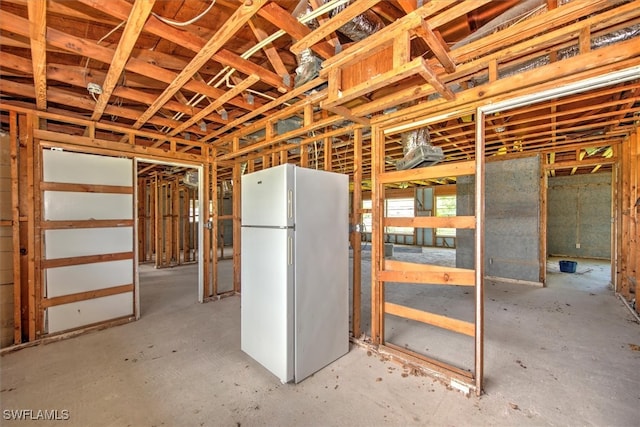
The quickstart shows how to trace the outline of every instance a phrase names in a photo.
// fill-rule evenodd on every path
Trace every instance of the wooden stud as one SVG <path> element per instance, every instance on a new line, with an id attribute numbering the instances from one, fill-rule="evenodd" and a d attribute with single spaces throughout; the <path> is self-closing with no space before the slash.
<path id="1" fill-rule="evenodd" d="M 179 222 L 180 220 L 180 191 L 179 178 L 175 177 L 173 182 L 172 203 L 172 250 L 174 253 L 175 261 L 177 265 L 181 264 L 180 232 Z"/>
<path id="2" fill-rule="evenodd" d="M 207 248 L 211 247 L 213 252 L 211 260 L 212 277 L 213 277 L 210 295 L 217 296 L 219 292 L 218 289 L 218 247 L 221 246 L 221 255 L 223 255 L 224 240 L 220 238 L 220 227 L 222 223 L 219 220 L 221 206 L 220 199 L 220 195 L 218 185 L 218 166 L 216 161 L 217 151 L 215 148 L 211 148 L 210 159 L 212 159 L 212 165 L 206 168 L 211 170 L 209 186 L 211 195 L 210 202 L 212 205 L 212 230 L 207 230 L 211 236 L 211 243 Z"/>
<path id="3" fill-rule="evenodd" d="M 478 396 L 482 393 L 484 370 L 484 277 L 485 231 L 484 226 L 485 220 L 485 115 L 479 108 L 475 114 L 476 126 L 475 173 L 475 214 L 476 220 L 474 250 L 475 278 L 475 337 L 474 348 L 475 352 L 474 365 L 476 392 Z"/>
<path id="4" fill-rule="evenodd" d="M 579 43 L 580 53 L 583 54 L 588 52 L 591 51 L 591 34 L 590 29 L 587 25 L 585 27 L 581 29 L 579 37 Z"/>
<path id="5" fill-rule="evenodd" d="M 163 251 L 161 243 L 163 223 L 162 222 L 162 212 L 161 197 L 160 178 L 157 172 L 154 176 L 154 201 L 155 199 L 154 208 L 154 230 L 155 262 L 155 267 L 159 269 L 162 265 Z"/>
<path id="6" fill-rule="evenodd" d="M 35 167 L 34 154 L 36 151 L 34 147 L 35 144 L 33 136 L 35 123 L 36 119 L 32 113 L 26 116 L 26 145 L 27 185 L 27 198 L 29 205 L 27 213 L 27 257 L 28 297 L 27 301 L 28 309 L 28 337 L 29 341 L 35 340 L 38 336 L 36 327 L 36 276 L 35 265 L 38 260 L 36 258 L 35 235 L 35 212 L 37 208 L 35 204 Z"/>
<path id="7" fill-rule="evenodd" d="M 324 158 L 324 170 L 329 171 L 333 170 L 332 169 L 332 156 L 333 158 L 332 150 L 333 152 L 332 145 L 332 138 L 328 137 L 324 137 L 324 146 L 323 150 Z"/>
<path id="8" fill-rule="evenodd" d="M 382 271 L 382 261 L 384 258 L 384 228 L 382 224 L 382 219 L 384 216 L 384 187 L 379 178 L 384 170 L 384 156 L 385 138 L 384 133 L 376 126 L 372 126 L 372 144 L 373 148 L 372 155 L 372 189 L 371 193 L 372 207 L 372 238 L 371 255 L 372 259 L 371 290 L 371 306 L 372 310 L 371 327 L 371 337 L 373 344 L 384 344 L 384 283 L 379 278 L 379 272 Z"/>
<path id="9" fill-rule="evenodd" d="M 233 197 L 232 201 L 233 205 L 233 268 L 234 273 L 233 286 L 234 291 L 237 293 L 241 292 L 241 258 L 240 260 L 241 252 L 241 169 L 241 164 L 237 163 L 233 167 Z"/>
<path id="10" fill-rule="evenodd" d="M 359 338 L 361 334 L 361 302 L 362 294 L 361 289 L 362 271 L 362 252 L 361 243 L 362 235 L 359 227 L 362 222 L 362 144 L 363 135 L 362 129 L 356 129 L 354 132 L 354 164 L 353 181 L 352 204 L 352 224 L 354 228 L 351 234 L 352 238 L 353 261 L 352 272 L 353 295 L 352 298 L 352 333 L 355 338 Z"/>
<path id="11" fill-rule="evenodd" d="M 20 203 L 19 196 L 20 192 L 19 169 L 19 148 L 17 112 L 11 111 L 9 115 L 10 149 L 11 187 L 12 227 L 12 243 L 13 251 L 12 255 L 13 267 L 13 288 L 14 334 L 14 344 L 20 344 L 22 340 L 21 295 L 21 273 L 22 275 L 20 249 L 21 245 L 20 236 Z"/>
<path id="12" fill-rule="evenodd" d="M 541 159 L 540 164 L 539 178 L 540 180 L 540 188 L 539 203 L 540 209 L 539 240 L 539 254 L 540 258 L 539 269 L 539 282 L 546 286 L 547 254 L 547 232 L 548 216 L 547 212 L 548 200 L 548 177 L 545 168 L 544 161 L 542 155 L 537 157 Z"/>

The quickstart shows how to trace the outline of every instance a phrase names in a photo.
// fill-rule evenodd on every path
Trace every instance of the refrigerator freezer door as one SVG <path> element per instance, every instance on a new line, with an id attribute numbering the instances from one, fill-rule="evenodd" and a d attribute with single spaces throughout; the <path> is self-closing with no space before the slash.
<path id="1" fill-rule="evenodd" d="M 242 200 L 241 213 L 242 225 L 278 227 L 290 227 L 294 225 L 293 174 L 294 166 L 290 164 L 285 164 L 245 175 L 241 177 Z"/>
<path id="2" fill-rule="evenodd" d="M 295 343 L 295 381 L 299 382 L 310 375 L 347 353 L 349 348 L 348 291 L 349 278 L 348 273 L 348 179 L 346 175 L 301 168 L 295 168 L 296 191 L 296 214 L 295 313 L 296 338 Z"/>
<path id="3" fill-rule="evenodd" d="M 241 349 L 278 377 L 284 383 L 293 380 L 293 365 L 294 361 L 293 344 L 293 230 L 268 228 L 243 227 L 241 234 L 241 267 L 242 287 L 241 310 Z"/>

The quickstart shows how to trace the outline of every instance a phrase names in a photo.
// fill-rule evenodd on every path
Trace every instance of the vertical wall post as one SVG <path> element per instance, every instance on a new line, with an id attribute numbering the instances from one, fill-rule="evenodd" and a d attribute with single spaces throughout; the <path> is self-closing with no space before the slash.
<path id="1" fill-rule="evenodd" d="M 361 251 L 361 232 L 359 227 L 362 222 L 362 129 L 359 128 L 354 131 L 354 162 L 352 208 L 352 224 L 355 226 L 352 232 L 353 265 L 352 288 L 353 292 L 352 301 L 352 333 L 355 338 L 359 337 L 361 333 Z"/>
<path id="2" fill-rule="evenodd" d="M 236 293 L 241 292 L 241 276 L 240 271 L 241 265 L 241 261 L 240 257 L 241 253 L 241 240 L 240 236 L 241 232 L 241 163 L 235 163 L 233 167 L 233 194 L 232 198 L 233 206 L 233 261 L 234 273 L 233 288 Z"/>
<path id="3" fill-rule="evenodd" d="M 210 184 L 211 188 L 212 216 L 212 228 L 211 232 L 212 238 L 211 246 L 213 253 L 211 258 L 212 260 L 212 284 L 211 295 L 215 297 L 218 293 L 218 246 L 220 246 L 220 236 L 219 229 L 221 225 L 221 221 L 217 220 L 220 214 L 220 198 L 217 184 L 218 180 L 217 175 L 218 171 L 216 158 L 217 154 L 217 149 L 212 147 L 211 152 L 212 165 L 211 168 L 211 180 Z"/>
<path id="4" fill-rule="evenodd" d="M 17 122 L 17 112 L 11 111 L 9 116 L 10 138 L 11 197 L 12 217 L 13 276 L 14 344 L 18 344 L 22 342 L 21 301 L 21 287 L 20 232 L 19 175 L 19 158 L 18 156 L 19 148 Z"/>
<path id="5" fill-rule="evenodd" d="M 485 146 L 485 118 L 484 113 L 481 109 L 477 109 L 476 116 L 476 163 L 475 186 L 475 229 L 475 379 L 476 393 L 478 396 L 482 393 L 483 379 L 484 331 L 484 229 L 485 207 Z"/>
<path id="6" fill-rule="evenodd" d="M 372 344 L 384 344 L 384 282 L 378 280 L 379 274 L 383 267 L 384 259 L 384 228 L 383 224 L 384 210 L 384 185 L 379 183 L 379 177 L 384 171 L 385 136 L 378 126 L 372 126 L 372 188 L 371 192 L 372 208 L 372 228 L 371 257 L 372 261 L 371 286 L 371 308 L 372 312 L 371 325 L 371 334 Z"/>

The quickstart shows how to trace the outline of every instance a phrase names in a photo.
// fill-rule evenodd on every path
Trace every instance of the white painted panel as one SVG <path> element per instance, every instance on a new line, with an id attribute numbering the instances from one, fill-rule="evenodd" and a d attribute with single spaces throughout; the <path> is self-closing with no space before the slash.
<path id="1" fill-rule="evenodd" d="M 132 227 L 110 227 L 108 228 L 82 229 L 71 229 L 49 230 L 45 230 L 45 259 L 51 259 L 106 254 L 124 252 L 129 252 L 133 250 L 133 231 Z"/>
<path id="2" fill-rule="evenodd" d="M 50 307 L 46 310 L 48 323 L 48 333 L 54 333 L 109 320 L 133 314 L 133 292 L 125 293 Z"/>
<path id="3" fill-rule="evenodd" d="M 127 186 L 133 186 L 132 160 L 127 159 L 60 151 L 43 150 L 43 174 L 45 182 L 77 183 L 84 184 Z"/>
<path id="4" fill-rule="evenodd" d="M 44 191 L 44 216 L 45 220 L 54 220 L 129 219 L 133 219 L 133 196 L 129 194 L 89 193 L 50 191 Z"/>
<path id="5" fill-rule="evenodd" d="M 120 260 L 105 262 L 52 268 L 46 269 L 47 294 L 48 298 L 112 287 L 133 283 L 133 260 Z"/>

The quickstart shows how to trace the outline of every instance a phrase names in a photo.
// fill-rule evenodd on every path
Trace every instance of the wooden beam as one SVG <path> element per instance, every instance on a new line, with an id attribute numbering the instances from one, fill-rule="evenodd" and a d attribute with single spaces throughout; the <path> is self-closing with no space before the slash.
<path id="1" fill-rule="evenodd" d="M 464 321 L 415 309 L 408 307 L 388 302 L 384 302 L 384 309 L 385 313 L 408 319 L 417 321 L 435 326 L 455 332 L 473 337 L 475 334 L 475 327 L 474 323 Z"/>
<path id="2" fill-rule="evenodd" d="M 389 226 L 404 227 L 429 228 L 448 228 L 471 229 L 475 228 L 475 216 L 457 216 L 447 217 L 425 216 L 423 217 L 410 217 L 406 218 L 398 217 L 385 217 L 383 222 L 385 227 Z"/>
<path id="3" fill-rule="evenodd" d="M 74 92 L 50 87 L 47 91 L 47 96 L 49 101 L 58 103 L 78 108 L 89 111 L 93 111 L 95 105 L 94 101 L 88 98 L 79 96 Z M 5 79 L 1 84 L 2 91 L 35 98 L 34 88 L 30 85 L 10 81 Z M 140 111 L 135 109 L 115 106 L 116 105 L 108 105 L 105 109 L 105 113 L 134 120 L 140 116 Z M 159 117 L 152 117 L 148 122 L 161 126 L 166 126 L 173 128 L 182 124 L 182 122 L 176 120 Z M 199 135 L 205 133 L 196 126 L 189 129 L 191 133 Z"/>
<path id="4" fill-rule="evenodd" d="M 49 298 L 43 298 L 42 308 L 47 308 L 59 305 L 88 300 L 103 297 L 129 292 L 133 292 L 134 288 L 133 283 L 100 289 Z"/>
<path id="5" fill-rule="evenodd" d="M 263 50 L 274 70 L 280 77 L 284 78 L 289 76 L 288 70 L 286 68 L 277 50 L 272 44 L 268 44 L 263 47 Z M 264 40 L 268 37 L 267 33 L 261 28 L 256 25 L 253 20 L 249 20 L 248 23 L 258 42 L 262 42 Z"/>
<path id="6" fill-rule="evenodd" d="M 452 267 L 397 261 L 385 259 L 383 263 L 384 270 L 379 273 L 379 279 L 388 282 L 411 283 L 418 284 L 441 285 L 468 286 L 475 286 L 475 271 L 471 269 L 465 269 Z"/>
<path id="7" fill-rule="evenodd" d="M 47 79 L 53 80 L 77 87 L 86 88 L 84 69 L 81 67 L 72 66 L 50 62 L 46 70 Z M 156 96 L 146 91 L 140 90 L 130 87 L 116 86 L 111 95 L 139 103 L 150 104 L 155 100 Z M 21 71 L 29 74 L 32 70 L 31 62 L 27 59 L 0 50 L 0 63 L 8 69 Z M 199 112 L 200 109 L 187 105 L 188 101 L 182 96 L 181 101 L 169 101 L 163 106 L 168 110 L 185 114 L 191 116 Z M 222 120 L 217 114 L 211 114 L 204 118 L 210 121 L 225 124 L 229 122 Z M 92 70 L 91 74 L 96 81 L 103 81 L 107 74 Z M 128 79 L 128 86 L 132 80 L 135 81 L 135 76 L 130 76 Z M 176 92 L 176 98 L 180 97 L 182 93 Z M 155 89 L 146 85 L 144 88 Z M 144 87 L 140 84 L 136 84 L 137 87 Z"/>
<path id="8" fill-rule="evenodd" d="M 414 30 L 416 34 L 424 40 L 431 49 L 433 53 L 447 72 L 451 73 L 455 72 L 456 67 L 454 62 L 447 51 L 449 51 L 448 46 L 444 45 L 439 37 L 434 32 L 426 21 L 422 20 L 421 24 Z"/>
<path id="9" fill-rule="evenodd" d="M 90 120 L 99 120 L 102 115 L 114 89 L 117 84 L 134 47 L 156 0 L 136 0 L 128 17 L 126 25 L 116 49 L 107 74 L 102 85 L 102 92 L 99 97 Z"/>
<path id="10" fill-rule="evenodd" d="M 259 80 L 259 76 L 253 74 L 228 91 L 209 105 L 201 110 L 201 111 L 179 126 L 169 133 L 170 136 L 174 136 L 200 121 L 201 119 L 215 111 L 229 101 L 239 95 Z"/>
<path id="11" fill-rule="evenodd" d="M 239 7 L 236 11 L 216 32 L 190 62 L 176 77 L 165 90 L 154 102 L 140 117 L 133 125 L 135 129 L 139 128 L 145 123 L 179 90 L 189 81 L 192 77 L 232 36 L 265 4 L 267 0 L 252 0 L 251 4 L 248 2 Z"/>
<path id="12" fill-rule="evenodd" d="M 295 19 L 291 14 L 274 2 L 271 2 L 265 6 L 257 13 L 262 17 L 287 33 L 293 38 L 299 40 L 311 33 L 310 29 Z M 333 56 L 335 52 L 334 48 L 327 42 L 323 42 L 314 45 L 310 48 L 325 59 Z"/>
<path id="13" fill-rule="evenodd" d="M 422 58 L 418 58 L 422 61 L 422 65 L 418 72 L 425 80 L 433 86 L 435 90 L 447 100 L 452 101 L 456 99 L 455 93 L 444 84 L 437 75 L 430 67 L 428 63 Z"/>
<path id="14" fill-rule="evenodd" d="M 36 105 L 39 110 L 46 110 L 47 106 L 46 47 L 46 34 L 47 30 L 46 23 L 46 17 L 47 1 L 28 1 L 29 28 L 32 60 L 34 85 L 36 94 Z"/>
<path id="15" fill-rule="evenodd" d="M 475 162 L 470 161 L 455 163 L 447 163 L 429 167 L 381 173 L 378 179 L 382 184 L 386 184 L 410 181 L 423 180 L 433 178 L 439 178 L 452 176 L 473 175 L 475 170 Z"/>
<path id="16" fill-rule="evenodd" d="M 235 69 L 247 75 L 255 73 L 260 75 L 262 81 L 282 91 L 289 89 L 284 85 L 281 77 L 227 49 L 222 48 L 210 57 L 221 64 Z M 145 31 L 155 35 L 197 53 L 206 45 L 207 41 L 196 34 L 174 27 L 159 20 L 158 18 L 151 16 L 148 20 L 145 26 Z M 123 0 L 109 0 L 109 8 L 104 8 L 103 0 L 79 0 L 79 1 L 100 11 L 111 15 L 121 20 L 126 20 L 130 13 L 131 8 L 131 4 Z"/>
<path id="17" fill-rule="evenodd" d="M 302 50 L 310 48 L 342 26 L 357 16 L 361 14 L 381 0 L 367 0 L 369 1 L 353 2 L 342 11 L 317 29 L 306 35 L 291 46 L 290 50 L 296 54 L 300 54 Z"/>
<path id="18" fill-rule="evenodd" d="M 107 48 L 52 28 L 47 27 L 47 43 L 52 46 L 58 47 L 70 52 L 109 64 L 115 53 L 113 49 Z M 178 77 L 175 73 L 131 56 L 125 67 L 127 71 L 145 76 L 152 79 L 166 83 L 171 83 Z M 29 21 L 23 18 L 0 9 L 0 29 L 29 37 Z M 184 85 L 185 89 L 212 97 L 217 98 L 224 94 L 223 90 L 192 80 Z M 240 98 L 230 103 L 249 111 L 255 108 Z"/>

